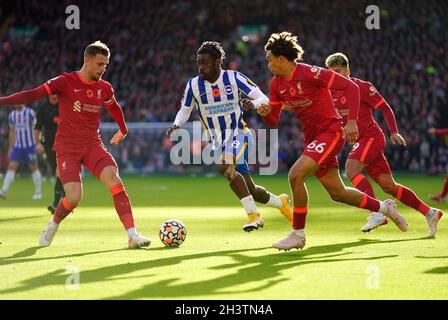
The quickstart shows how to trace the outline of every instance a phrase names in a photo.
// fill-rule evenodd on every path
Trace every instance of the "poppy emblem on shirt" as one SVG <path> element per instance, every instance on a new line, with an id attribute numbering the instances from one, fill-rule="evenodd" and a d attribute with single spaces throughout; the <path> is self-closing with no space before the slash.
<path id="1" fill-rule="evenodd" d="M 346 104 L 347 100 L 345 96 L 342 96 L 340 99 L 341 104 Z"/>
<path id="2" fill-rule="evenodd" d="M 88 89 L 86 92 L 87 97 L 92 98 L 94 94 L 92 90 Z"/>
<path id="3" fill-rule="evenodd" d="M 213 96 L 213 97 L 217 98 L 215 97 L 220 97 L 221 93 L 220 95 L 220 91 L 219 88 L 214 88 L 212 92 Z"/>
<path id="4" fill-rule="evenodd" d="M 295 96 L 296 95 L 296 91 L 294 87 L 290 87 L 289 90 L 289 92 L 291 96 Z"/>

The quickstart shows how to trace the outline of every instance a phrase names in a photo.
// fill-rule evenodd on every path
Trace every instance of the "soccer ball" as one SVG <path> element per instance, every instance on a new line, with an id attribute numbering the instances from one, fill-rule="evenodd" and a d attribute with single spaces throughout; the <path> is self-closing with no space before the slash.
<path id="1" fill-rule="evenodd" d="M 160 239 L 165 246 L 172 247 L 178 247 L 184 242 L 186 237 L 187 231 L 184 225 L 181 221 L 177 220 L 166 220 L 162 225 L 160 229 L 159 234 Z"/>

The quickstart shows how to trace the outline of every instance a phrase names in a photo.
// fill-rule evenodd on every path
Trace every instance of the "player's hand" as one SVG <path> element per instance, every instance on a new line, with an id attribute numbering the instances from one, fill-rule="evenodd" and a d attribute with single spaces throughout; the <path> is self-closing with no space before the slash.
<path id="1" fill-rule="evenodd" d="M 428 133 L 433 135 L 434 133 L 435 135 L 436 129 L 437 128 L 432 128 L 434 127 L 428 129 Z"/>
<path id="2" fill-rule="evenodd" d="M 261 104 L 259 108 L 258 107 L 257 112 L 260 116 L 265 117 L 272 111 L 272 107 L 269 105 L 265 104 Z"/>
<path id="3" fill-rule="evenodd" d="M 180 128 L 181 127 L 175 124 L 173 124 L 173 125 L 169 127 L 166 133 L 167 137 L 170 137 L 172 133 L 176 130 Z"/>
<path id="4" fill-rule="evenodd" d="M 44 145 L 43 147 L 42 143 L 38 143 L 36 146 L 36 151 L 39 155 L 43 154 L 44 150 Z"/>
<path id="5" fill-rule="evenodd" d="M 247 112 L 252 109 L 255 109 L 255 106 L 251 100 L 247 99 L 243 99 L 241 100 L 242 106 L 244 111 Z"/>
<path id="6" fill-rule="evenodd" d="M 113 145 L 118 144 L 125 138 L 126 134 L 123 134 L 120 130 L 111 138 L 110 143 L 111 144 Z"/>
<path id="7" fill-rule="evenodd" d="M 343 133 L 347 143 L 352 144 L 356 143 L 356 142 L 358 139 L 358 130 L 356 120 L 348 120 L 346 125 L 344 128 Z"/>
<path id="8" fill-rule="evenodd" d="M 398 133 L 395 133 L 391 135 L 390 139 L 393 144 L 399 143 L 397 144 L 404 146 L 405 148 L 407 144 L 406 143 L 405 139 Z"/>
<path id="9" fill-rule="evenodd" d="M 282 106 L 281 110 L 284 110 L 290 112 L 294 112 L 295 108 L 290 102 L 284 102 L 283 104 L 282 102 Z"/>

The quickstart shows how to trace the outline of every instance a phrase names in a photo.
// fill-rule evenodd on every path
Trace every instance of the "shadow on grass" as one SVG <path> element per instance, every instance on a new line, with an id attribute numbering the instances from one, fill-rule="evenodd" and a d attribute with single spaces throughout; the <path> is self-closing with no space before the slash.
<path id="1" fill-rule="evenodd" d="M 38 246 L 35 247 L 31 247 L 24 250 L 16 253 L 8 257 L 4 257 L 0 258 L 0 266 L 12 264 L 15 264 L 31 262 L 36 262 L 46 260 L 56 260 L 65 258 L 76 257 L 80 257 L 99 254 L 106 253 L 121 251 L 126 251 L 130 249 L 124 248 L 107 250 L 99 251 L 86 252 L 82 253 L 62 255 L 60 256 L 49 257 L 29 258 L 25 257 L 30 257 L 34 255 L 38 251 L 46 248 Z"/>
<path id="2" fill-rule="evenodd" d="M 178 255 L 170 257 L 133 263 L 126 263 L 98 268 L 93 270 L 81 271 L 80 278 L 80 284 L 97 283 L 124 279 L 132 276 L 127 274 L 142 271 L 153 271 L 155 274 L 146 274 L 135 278 L 148 278 L 157 274 L 159 268 L 167 266 L 179 266 L 179 274 L 171 278 L 147 284 L 136 290 L 128 292 L 118 296 L 111 296 L 106 299 L 139 299 L 164 298 L 171 299 L 197 297 L 198 298 L 217 294 L 255 292 L 289 280 L 281 273 L 287 270 L 302 265 L 364 260 L 368 261 L 395 257 L 398 255 L 386 255 L 363 258 L 341 258 L 352 253 L 342 251 L 346 249 L 368 245 L 420 240 L 421 238 L 416 239 L 390 240 L 385 241 L 368 239 L 362 239 L 350 242 L 311 247 L 301 251 L 274 253 L 254 257 L 245 255 L 244 253 L 273 249 L 268 247 L 210 252 L 186 255 Z M 199 270 L 184 271 L 181 266 L 182 262 L 212 257 L 231 257 L 234 262 L 230 264 L 211 267 L 211 270 L 225 269 L 232 270 L 230 274 L 213 278 L 185 283 L 176 283 L 180 281 L 184 282 L 188 277 L 187 272 L 192 273 L 198 272 Z M 69 274 L 63 268 L 49 273 L 24 280 L 18 287 L 0 290 L 0 294 L 7 294 L 28 291 L 48 286 L 64 285 Z M 62 257 L 84 256 L 99 253 L 111 252 L 120 250 L 81 253 Z M 27 259 L 27 262 L 50 259 L 56 259 L 61 257 L 38 259 Z M 8 261 L 21 262 L 25 259 L 11 259 Z M 231 289 L 236 286 L 249 289 Z M 306 276 L 301 273 L 296 276 Z M 165 250 L 165 248 L 156 248 L 160 250 Z"/>
<path id="3" fill-rule="evenodd" d="M 438 267 L 430 269 L 424 272 L 424 273 L 429 274 L 447 274 L 448 272 L 448 266 L 443 266 L 445 267 Z M 416 258 L 427 259 L 448 259 L 448 256 L 416 256 Z"/>
<path id="4" fill-rule="evenodd" d="M 0 218 L 0 223 L 16 221 L 25 220 L 41 218 L 44 216 L 42 215 L 37 215 L 33 216 L 20 217 L 12 218 Z"/>

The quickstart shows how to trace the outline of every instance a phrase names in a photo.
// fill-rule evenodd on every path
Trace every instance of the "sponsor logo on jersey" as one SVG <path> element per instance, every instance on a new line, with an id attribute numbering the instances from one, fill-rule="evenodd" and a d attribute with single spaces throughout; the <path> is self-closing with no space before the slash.
<path id="1" fill-rule="evenodd" d="M 288 101 L 287 103 L 290 107 L 297 108 L 302 108 L 306 107 L 311 106 L 313 102 L 309 99 L 304 99 L 306 100 L 298 101 Z"/>
<path id="2" fill-rule="evenodd" d="M 81 112 L 81 103 L 79 100 L 75 102 L 73 106 L 73 111 L 77 112 Z"/>

